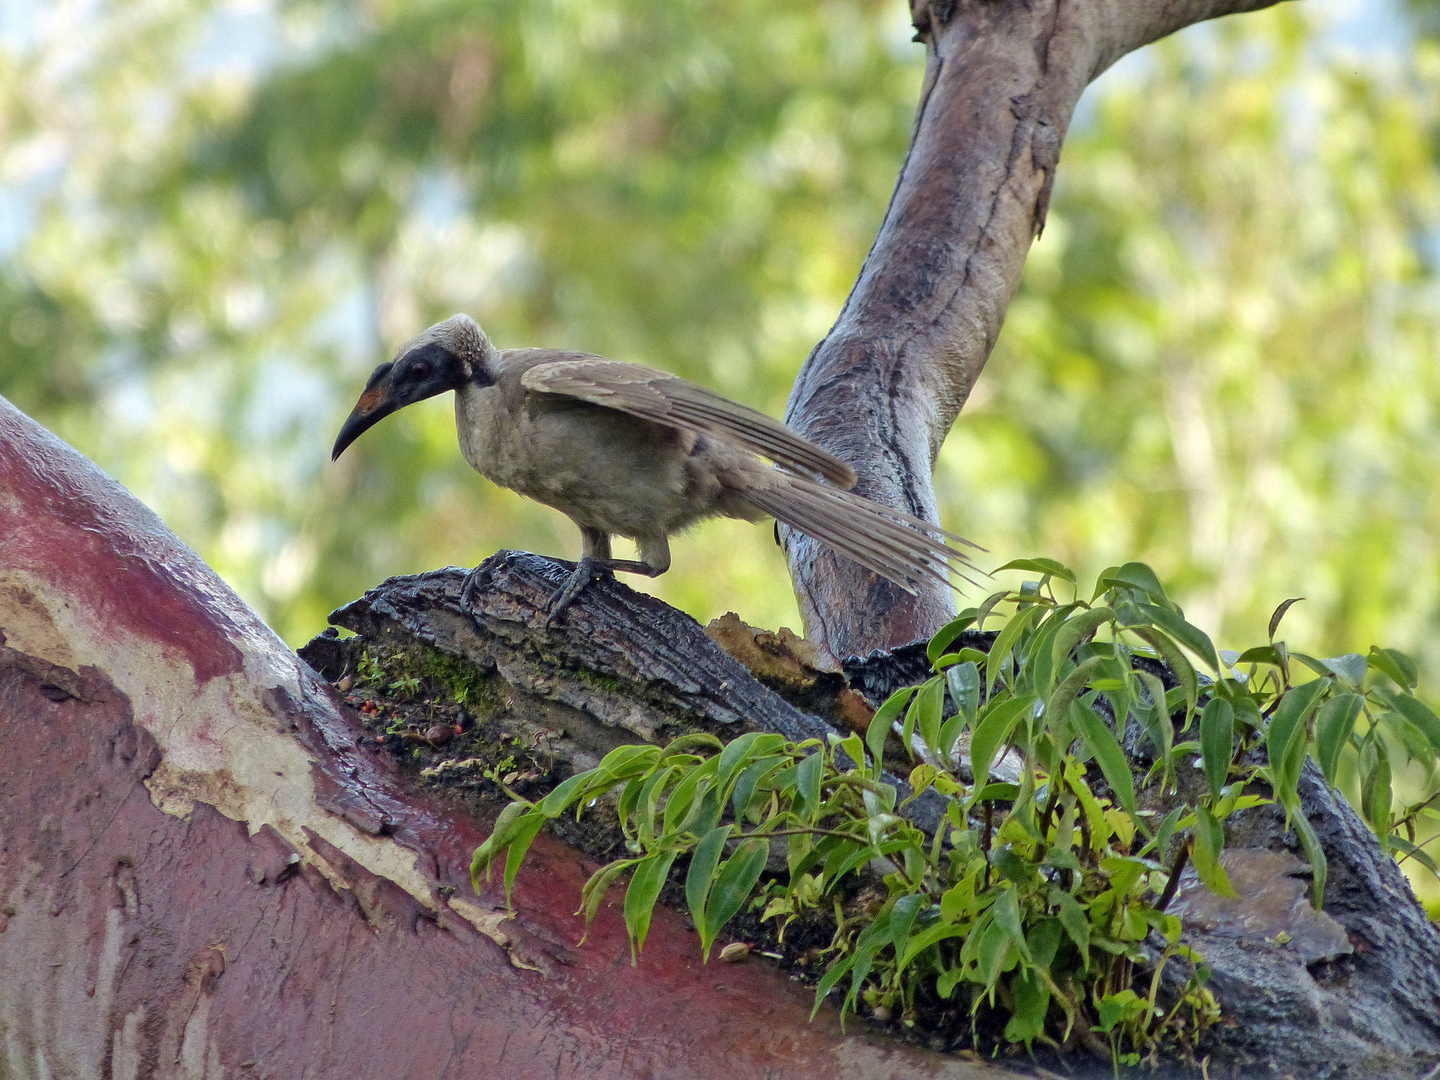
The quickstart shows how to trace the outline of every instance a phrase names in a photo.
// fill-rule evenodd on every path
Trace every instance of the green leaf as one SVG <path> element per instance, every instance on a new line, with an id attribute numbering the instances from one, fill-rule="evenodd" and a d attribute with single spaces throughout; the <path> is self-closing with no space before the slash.
<path id="1" fill-rule="evenodd" d="M 1323 659 L 1322 663 L 1332 672 L 1348 683 L 1358 687 L 1363 683 L 1367 668 L 1366 658 L 1356 653 L 1349 653 L 1341 656 Z"/>
<path id="2" fill-rule="evenodd" d="M 1011 979 L 1009 985 L 1014 1011 L 1006 1025 L 1003 1035 L 1008 1042 L 1015 1043 L 1024 1042 L 1028 1048 L 1034 1039 L 1043 1033 L 1046 1015 L 1050 1002 L 1050 991 L 1031 970 L 1020 970 Z"/>
<path id="3" fill-rule="evenodd" d="M 1290 651 L 1282 651 L 1282 655 L 1286 655 L 1300 661 L 1318 675 L 1328 678 L 1332 673 L 1324 661 L 1298 651 L 1288 650 Z M 1280 650 L 1285 643 L 1279 641 L 1275 647 Z"/>
<path id="4" fill-rule="evenodd" d="M 741 772 L 734 785 L 732 800 L 732 804 L 737 822 L 742 820 L 760 782 L 791 759 L 783 756 L 763 757 L 751 763 Z"/>
<path id="5" fill-rule="evenodd" d="M 1207 663 L 1217 674 L 1220 670 L 1219 660 L 1211 639 L 1203 632 L 1170 609 L 1151 604 L 1138 604 L 1139 609 L 1173 638 Z"/>
<path id="6" fill-rule="evenodd" d="M 895 720 L 910 701 L 915 692 L 916 687 L 905 687 L 892 694 L 882 705 L 872 718 L 866 732 L 865 744 L 878 768 L 883 759 L 884 744 Z"/>
<path id="7" fill-rule="evenodd" d="M 1174 742 L 1174 726 L 1170 716 L 1165 689 L 1159 678 L 1147 671 L 1138 668 L 1136 672 L 1149 695 L 1150 721 L 1147 730 L 1152 743 L 1160 753 L 1167 788 L 1174 779 L 1172 751 Z"/>
<path id="8" fill-rule="evenodd" d="M 967 723 L 973 723 L 978 712 L 980 697 L 980 679 L 977 665 L 971 660 L 952 667 L 947 671 L 947 686 L 960 716 L 964 717 Z"/>
<path id="9" fill-rule="evenodd" d="M 630 744 L 618 747 L 607 754 L 593 771 L 606 780 L 606 786 L 610 786 L 609 780 L 641 775 L 660 759 L 662 753 L 659 747 L 643 744 Z"/>
<path id="10" fill-rule="evenodd" d="M 1049 969 L 1053 963 L 1063 937 L 1062 925 L 1057 918 L 1046 918 L 1035 924 L 1028 933 L 1027 938 L 1034 965 L 1038 968 Z"/>
<path id="11" fill-rule="evenodd" d="M 749 897 L 765 866 L 768 857 L 769 842 L 761 838 L 746 838 L 737 848 L 735 852 L 722 866 L 715 880 L 706 908 L 705 919 L 707 931 L 717 933 L 730 921 Z"/>
<path id="12" fill-rule="evenodd" d="M 940 730 L 942 718 L 945 688 L 945 679 L 939 675 L 928 680 L 919 687 L 907 712 L 905 727 L 907 733 L 917 726 L 923 743 L 932 754 L 939 754 Z M 907 736 L 906 745 L 910 744 Z"/>
<path id="13" fill-rule="evenodd" d="M 988 781 L 995 754 L 1010 736 L 1016 724 L 1034 705 L 1033 697 L 1025 695 L 1019 698 L 1009 699 L 991 707 L 976 727 L 971 740 L 971 765 L 977 791 Z"/>
<path id="14" fill-rule="evenodd" d="M 680 754 L 693 754 L 700 749 L 716 752 L 723 749 L 725 743 L 714 735 L 704 732 L 691 732 L 675 738 L 663 748 L 660 756 L 662 760 Z"/>
<path id="15" fill-rule="evenodd" d="M 1254 664 L 1265 663 L 1282 669 L 1286 666 L 1281 655 L 1274 645 L 1267 645 L 1250 648 L 1239 654 L 1231 665 L 1232 668 L 1247 663 Z"/>
<path id="16" fill-rule="evenodd" d="M 1193 668 L 1170 637 L 1154 627 L 1136 626 L 1129 629 L 1154 648 L 1176 676 L 1180 683 L 1184 693 L 1187 715 L 1194 710 L 1198 701 L 1198 679 Z"/>
<path id="17" fill-rule="evenodd" d="M 701 794 L 701 785 L 712 783 L 718 768 L 718 755 L 689 769 L 668 797 L 663 818 L 662 829 L 664 833 L 669 834 L 688 827 L 698 815 L 700 808 L 696 798 Z"/>
<path id="18" fill-rule="evenodd" d="M 1390 706 L 1418 728 L 1436 751 L 1440 753 L 1440 718 L 1420 700 L 1408 694 L 1400 693 L 1385 694 L 1385 699 Z"/>
<path id="19" fill-rule="evenodd" d="M 1378 739 L 1369 739 L 1361 755 L 1361 777 L 1362 811 L 1367 821 L 1380 839 L 1383 848 L 1388 845 L 1393 797 L 1391 766 L 1384 744 Z"/>
<path id="20" fill-rule="evenodd" d="M 612 883 L 620 873 L 641 860 L 628 858 L 616 860 L 596 870 L 587 881 L 582 890 L 581 907 L 585 917 L 586 936 L 598 913 L 599 906 L 603 901 Z M 584 935 L 580 941 L 583 945 Z"/>
<path id="21" fill-rule="evenodd" d="M 1202 805 L 1195 809 L 1194 840 L 1191 856 L 1200 880 L 1213 892 L 1221 896 L 1234 898 L 1236 894 L 1219 859 L 1224 845 L 1223 827 L 1208 808 Z"/>
<path id="22" fill-rule="evenodd" d="M 1292 807 L 1287 805 L 1287 820 L 1295 826 L 1303 847 L 1309 860 L 1312 871 L 1312 901 L 1314 908 L 1319 912 L 1322 908 L 1328 873 L 1328 862 L 1318 837 L 1308 819 L 1301 808 L 1297 796 Z"/>
<path id="23" fill-rule="evenodd" d="M 859 735 L 853 733 L 841 739 L 832 733 L 827 736 L 839 753 L 843 753 L 852 762 L 853 768 L 863 776 L 867 774 L 865 746 Z M 835 762 L 837 769 L 844 768 L 837 756 Z"/>
<path id="24" fill-rule="evenodd" d="M 873 965 L 874 957 L 878 950 L 890 942 L 889 926 L 890 908 L 888 904 L 869 926 L 862 930 L 856 940 L 854 947 L 855 963 L 851 970 L 851 988 L 846 998 L 846 1007 L 853 1007 L 854 1001 Z"/>
<path id="25" fill-rule="evenodd" d="M 508 846 L 504 878 L 504 883 L 507 907 L 510 905 L 513 886 L 526 853 L 546 820 L 542 815 L 535 813 L 522 818 L 514 827 L 506 842 Z"/>
<path id="26" fill-rule="evenodd" d="M 1118 1025 L 1142 1015 L 1147 1005 L 1133 990 L 1127 988 L 1116 993 L 1102 997 L 1097 1006 L 1098 1031 L 1108 1034 Z"/>
<path id="27" fill-rule="evenodd" d="M 1002 928 L 1026 963 L 1033 963 L 1033 959 L 1023 931 L 1017 888 L 1006 887 L 992 907 L 996 924 Z"/>
<path id="28" fill-rule="evenodd" d="M 1096 586 L 1092 597 L 1092 601 L 1112 587 L 1120 566 L 1111 566 L 1102 571 L 1097 577 Z"/>
<path id="29" fill-rule="evenodd" d="M 654 838 L 654 824 L 660 795 L 675 771 L 675 766 L 667 766 L 662 769 L 657 769 L 645 782 L 636 801 L 636 833 L 642 844 L 648 845 Z"/>
<path id="30" fill-rule="evenodd" d="M 1110 580 L 1122 586 L 1140 590 L 1148 595 L 1156 604 L 1170 606 L 1168 599 L 1158 578 L 1147 564 L 1136 562 L 1129 562 L 1119 567 L 1108 575 Z"/>
<path id="31" fill-rule="evenodd" d="M 759 740 L 775 738 L 763 732 L 749 732 L 739 736 L 727 744 L 720 754 L 717 769 L 716 785 L 723 798 L 728 792 L 730 784 L 737 771 L 753 750 L 755 754 L 765 753 L 767 750 L 756 748 Z"/>
<path id="32" fill-rule="evenodd" d="M 1047 558 L 1015 559 L 991 572 L 998 573 L 1010 570 L 1017 570 L 1024 571 L 1061 578 L 1074 586 L 1077 582 L 1073 572 L 1057 561 Z"/>
<path id="33" fill-rule="evenodd" d="M 795 811 L 802 821 L 812 822 L 820 806 L 822 794 L 822 783 L 824 771 L 824 751 L 816 750 L 804 758 L 797 767 L 796 793 L 798 801 Z"/>
<path id="34" fill-rule="evenodd" d="M 1413 858 L 1435 876 L 1440 878 L 1440 866 L 1423 848 L 1396 834 L 1391 834 L 1390 841 L 1392 847 L 1401 852 L 1404 857 Z"/>
<path id="35" fill-rule="evenodd" d="M 1062 607 L 1054 610 L 1030 639 L 1024 651 L 1023 669 L 1028 672 L 1030 689 L 1042 698 L 1047 694 L 1061 665 L 1054 664 L 1052 648 L 1054 640 L 1072 608 Z"/>
<path id="36" fill-rule="evenodd" d="M 1183 803 L 1171 809 L 1156 830 L 1155 839 L 1141 850 L 1142 855 L 1148 850 L 1153 851 L 1153 858 L 1160 861 L 1168 861 L 1170 843 L 1182 817 L 1188 812 L 1189 806 Z"/>
<path id="37" fill-rule="evenodd" d="M 940 923 L 931 926 L 918 934 L 913 934 L 909 937 L 904 950 L 896 965 L 896 974 L 903 972 L 908 965 L 930 948 L 944 940 L 965 936 L 970 931 L 968 926 L 957 926 Z"/>
<path id="38" fill-rule="evenodd" d="M 1212 698 L 1206 705 L 1200 716 L 1200 738 L 1203 769 L 1207 779 L 1212 799 L 1218 800 L 1228 775 L 1233 746 L 1234 726 L 1234 711 L 1230 703 L 1222 699 Z"/>
<path id="39" fill-rule="evenodd" d="M 548 819 L 557 818 L 578 794 L 580 788 L 593 778 L 593 771 L 584 771 L 571 776 L 547 794 L 538 807 L 539 812 Z"/>
<path id="40" fill-rule="evenodd" d="M 1093 656 L 1084 661 L 1057 686 L 1046 705 L 1043 717 L 1043 728 L 1054 737 L 1059 738 L 1064 720 L 1068 717 L 1070 707 L 1098 668 L 1108 661 L 1106 657 Z"/>
<path id="41" fill-rule="evenodd" d="M 1058 916 L 1060 923 L 1081 953 L 1083 967 L 1088 971 L 1091 924 L 1086 913 L 1074 896 L 1067 892 L 1061 892 L 1058 896 Z"/>
<path id="42" fill-rule="evenodd" d="M 1058 631 L 1052 645 L 1052 661 L 1054 670 L 1058 671 L 1077 646 L 1091 639 L 1101 626 L 1113 618 L 1114 613 L 1111 608 L 1103 606 L 1086 610 L 1068 618 Z"/>
<path id="43" fill-rule="evenodd" d="M 1266 737 L 1272 782 L 1278 794 L 1295 791 L 1298 783 L 1298 764 L 1292 772 L 1290 764 L 1294 759 L 1291 752 L 1296 740 L 1303 744 L 1306 740 L 1306 721 L 1322 695 L 1331 685 L 1330 679 L 1316 679 L 1301 686 L 1293 688 L 1282 697 L 1272 716 Z"/>
<path id="44" fill-rule="evenodd" d="M 1384 673 L 1403 689 L 1413 689 L 1418 683 L 1418 675 L 1415 663 L 1408 655 L 1400 651 L 1372 646 L 1367 659 L 1368 665 Z"/>
<path id="45" fill-rule="evenodd" d="M 929 906 L 928 898 L 919 893 L 910 893 L 897 898 L 891 913 L 890 927 L 896 958 L 903 956 L 906 942 L 917 917 L 925 907 Z"/>
<path id="46" fill-rule="evenodd" d="M 1338 694 L 1325 702 L 1318 713 L 1315 726 L 1317 759 L 1328 783 L 1334 786 L 1341 752 L 1349 741 L 1365 698 L 1361 694 Z"/>
<path id="47" fill-rule="evenodd" d="M 826 997 L 844 975 L 850 970 L 856 959 L 855 953 L 850 952 L 836 959 L 827 969 L 817 986 L 811 1017 L 812 1021 Z"/>
<path id="48" fill-rule="evenodd" d="M 840 848 L 826 860 L 825 875 L 827 881 L 826 890 L 832 888 L 834 884 L 855 868 L 876 858 L 890 856 L 915 846 L 909 840 L 890 840 L 876 845 L 857 845 L 853 848 L 845 847 L 844 851 L 848 853 L 842 860 Z"/>
<path id="49" fill-rule="evenodd" d="M 1129 762 L 1114 735 L 1099 716 L 1085 704 L 1077 702 L 1071 712 L 1071 720 L 1077 725 L 1083 742 L 1093 756 L 1124 810 L 1133 818 L 1136 810 L 1133 777 Z"/>
<path id="50" fill-rule="evenodd" d="M 977 620 L 978 608 L 969 608 L 962 612 L 938 631 L 931 639 L 927 646 L 927 658 L 933 666 L 950 645 L 955 640 Z"/>
<path id="51" fill-rule="evenodd" d="M 704 835 L 693 851 L 686 879 L 686 899 L 689 912 L 700 938 L 704 960 L 708 962 L 708 957 L 718 928 L 711 928 L 706 919 L 706 905 L 716 870 L 726 842 L 735 827 L 731 825 L 726 825 L 714 829 Z"/>
<path id="52" fill-rule="evenodd" d="M 976 625 L 977 630 L 983 631 L 985 622 L 994 607 L 1006 599 L 1010 594 L 1010 590 L 1000 590 L 988 596 L 981 604 L 977 610 Z"/>
<path id="53" fill-rule="evenodd" d="M 1044 609 L 1036 606 L 1023 609 L 1011 618 L 1001 630 L 994 643 L 988 656 L 986 667 L 986 694 L 987 698 L 993 694 L 994 686 L 1004 659 L 1008 656 L 1021 635 Z"/>
<path id="54" fill-rule="evenodd" d="M 632 953 L 632 965 L 636 962 L 648 933 L 654 906 L 666 881 L 670 867 L 677 855 L 677 850 L 671 849 L 650 856 L 642 860 L 634 869 L 624 900 L 624 917 L 629 935 Z"/>
<path id="55" fill-rule="evenodd" d="M 471 875 L 473 887 L 477 893 L 481 891 L 480 879 L 482 874 L 488 879 L 490 868 L 494 861 L 505 847 L 514 828 L 520 817 L 533 808 L 524 802 L 512 801 L 501 811 L 489 836 L 476 850 L 472 859 Z"/>
<path id="56" fill-rule="evenodd" d="M 1282 620 L 1290 608 L 1296 603 L 1304 599 L 1303 597 L 1289 598 L 1278 605 L 1270 618 L 1268 626 L 1268 638 L 1273 642 L 1275 635 Z"/>

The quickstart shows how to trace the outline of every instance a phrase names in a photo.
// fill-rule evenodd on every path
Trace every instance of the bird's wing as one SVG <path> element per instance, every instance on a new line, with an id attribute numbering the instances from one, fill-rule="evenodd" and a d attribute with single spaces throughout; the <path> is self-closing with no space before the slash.
<path id="1" fill-rule="evenodd" d="M 522 385 L 530 391 L 563 395 L 614 409 L 668 426 L 692 429 L 720 437 L 766 457 L 783 466 L 817 474 L 848 490 L 857 480 L 852 468 L 771 418 L 671 374 L 637 364 L 594 357 L 579 357 L 536 364 L 522 374 Z"/>

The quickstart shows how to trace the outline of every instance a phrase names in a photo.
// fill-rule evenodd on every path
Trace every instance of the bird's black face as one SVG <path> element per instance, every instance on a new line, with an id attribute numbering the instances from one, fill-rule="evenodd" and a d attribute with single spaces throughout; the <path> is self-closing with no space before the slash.
<path id="1" fill-rule="evenodd" d="M 392 362 L 379 365 L 371 375 L 354 409 L 342 427 L 332 450 L 332 462 L 361 434 L 380 420 L 403 407 L 459 387 L 467 381 L 464 366 L 458 357 L 443 345 L 432 341 L 414 349 Z"/>

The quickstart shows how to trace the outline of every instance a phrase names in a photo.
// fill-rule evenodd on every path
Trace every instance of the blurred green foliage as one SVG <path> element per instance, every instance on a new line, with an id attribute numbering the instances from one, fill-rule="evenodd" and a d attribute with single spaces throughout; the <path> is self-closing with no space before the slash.
<path id="1" fill-rule="evenodd" d="M 389 574 L 476 561 L 502 545 L 573 557 L 578 539 L 564 518 L 479 481 L 457 455 L 448 403 L 429 403 L 384 423 L 334 466 L 327 449 L 369 370 L 418 329 L 459 309 L 476 315 L 501 345 L 564 345 L 671 368 L 778 416 L 799 363 L 832 321 L 878 226 L 907 142 L 924 58 L 898 0 L 411 2 L 149 0 L 110 7 L 41 3 L 0 27 L 0 251 L 0 392 L 89 454 L 145 499 L 293 643 L 319 630 L 329 609 Z M 1281 8 L 1197 28 L 1126 61 L 1086 98 L 1066 145 L 1052 211 L 989 367 L 942 453 L 935 477 L 945 522 L 1004 558 L 1043 550 L 1091 575 L 1106 565 L 1143 558 L 1171 582 L 1190 619 L 1222 642 L 1257 637 L 1278 599 L 1303 595 L 1290 629 L 1324 655 L 1383 639 L 1415 655 L 1431 683 L 1440 675 L 1440 288 L 1440 201 L 1434 140 L 1440 115 L 1440 48 L 1422 33 L 1434 4 L 1415 2 L 1416 35 L 1398 55 L 1350 51 L 1325 30 L 1326 9 Z M 733 608 L 754 624 L 796 623 L 782 559 L 767 529 L 723 521 L 679 541 L 674 570 L 648 587 L 704 620 Z"/>

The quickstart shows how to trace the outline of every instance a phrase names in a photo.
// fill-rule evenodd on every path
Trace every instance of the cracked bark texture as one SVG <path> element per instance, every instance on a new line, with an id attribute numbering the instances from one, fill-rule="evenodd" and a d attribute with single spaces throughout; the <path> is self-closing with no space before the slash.
<path id="1" fill-rule="evenodd" d="M 1215 17 L 1272 6 L 1268 0 L 914 0 L 911 19 L 927 49 L 927 66 L 910 147 L 878 237 L 835 324 L 801 369 L 785 417 L 794 429 L 856 466 L 859 494 L 938 524 L 931 470 L 940 447 L 992 351 L 1032 241 L 1042 230 L 1063 140 L 1075 106 L 1086 85 L 1124 54 L 1186 26 Z M 913 596 L 794 531 L 781 529 L 807 635 L 835 660 L 928 637 L 955 614 L 954 594 L 936 583 Z M 964 520 L 949 524 L 963 534 Z"/>

